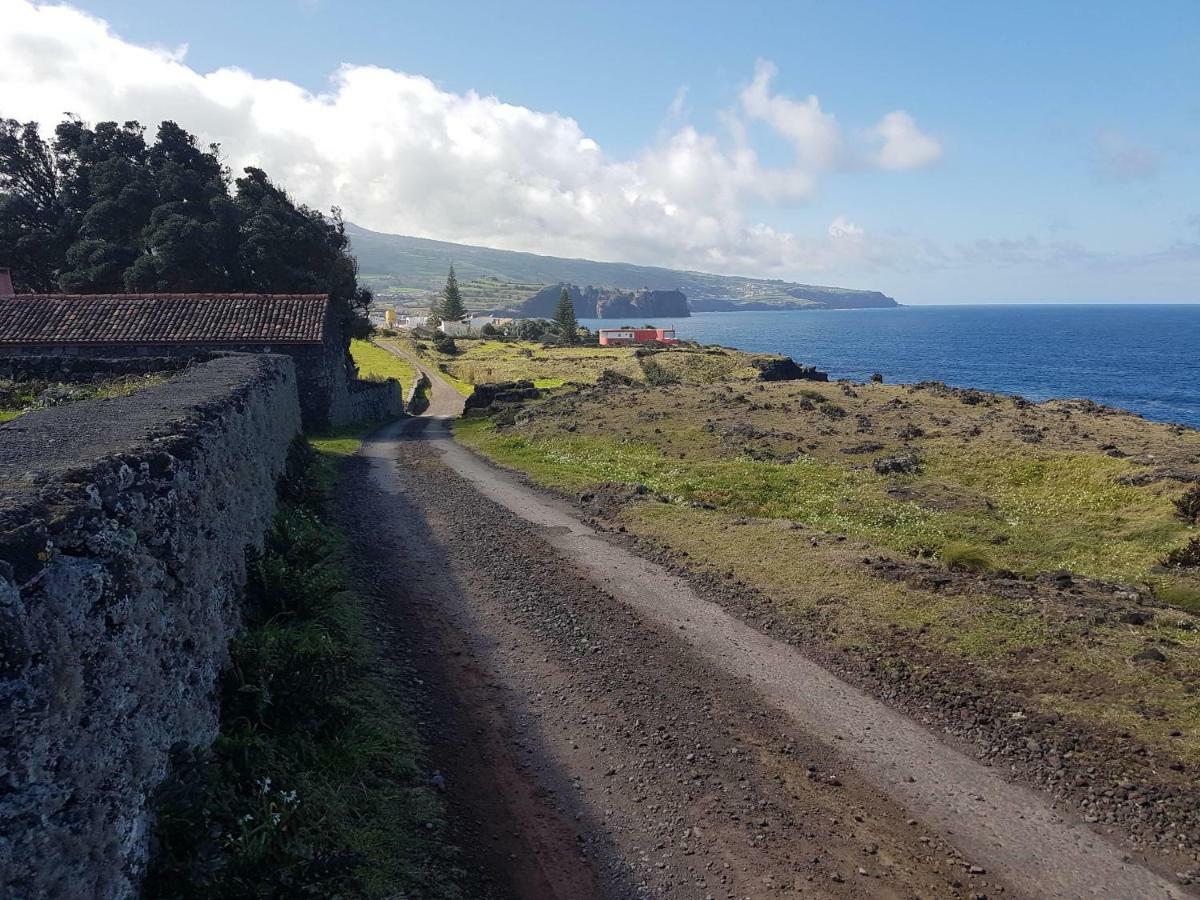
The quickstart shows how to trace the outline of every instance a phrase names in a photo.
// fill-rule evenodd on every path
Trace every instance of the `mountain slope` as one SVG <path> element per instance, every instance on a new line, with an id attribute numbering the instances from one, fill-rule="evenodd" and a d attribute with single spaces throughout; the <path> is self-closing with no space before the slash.
<path id="1" fill-rule="evenodd" d="M 780 280 L 718 275 L 649 266 L 554 257 L 375 232 L 347 222 L 346 226 L 363 280 L 372 286 L 380 297 L 414 305 L 426 304 L 430 294 L 442 288 L 449 265 L 454 265 L 469 308 L 514 308 L 537 292 L 540 287 L 562 282 L 631 291 L 644 288 L 663 291 L 680 290 L 686 295 L 692 310 L 810 308 L 839 309 L 893 307 L 897 302 L 881 292 L 802 284 Z"/>

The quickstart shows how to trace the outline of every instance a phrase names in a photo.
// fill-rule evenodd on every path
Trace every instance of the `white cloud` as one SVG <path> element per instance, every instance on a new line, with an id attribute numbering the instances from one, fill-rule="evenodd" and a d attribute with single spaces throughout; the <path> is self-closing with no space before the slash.
<path id="1" fill-rule="evenodd" d="M 883 144 L 874 157 L 874 161 L 880 168 L 888 170 L 901 170 L 922 167 L 935 161 L 942 155 L 942 148 L 938 141 L 922 132 L 911 115 L 903 110 L 896 110 L 885 115 L 873 129 L 874 136 Z"/>
<path id="2" fill-rule="evenodd" d="M 829 225 L 827 231 L 828 236 L 832 239 L 845 239 L 856 240 L 862 238 L 865 233 L 864 229 L 851 222 L 844 216 L 839 215 Z"/>
<path id="3" fill-rule="evenodd" d="M 152 127 L 172 118 L 207 141 L 218 141 L 231 168 L 260 165 L 298 198 L 320 209 L 339 204 L 351 220 L 375 229 L 538 252 L 742 272 L 801 276 L 853 262 L 878 263 L 884 258 L 864 230 L 839 217 L 823 236 L 799 237 L 756 222 L 747 212 L 753 202 L 800 202 L 811 196 L 826 172 L 874 163 L 886 169 L 910 168 L 936 159 L 941 147 L 901 111 L 888 113 L 875 129 L 884 145 L 876 157 L 850 140 L 814 95 L 799 101 L 771 89 L 776 67 L 762 60 L 734 109 L 721 113 L 726 132 L 711 135 L 686 124 L 686 90 L 671 103 L 669 128 L 633 158 L 613 158 L 572 118 L 503 102 L 494 96 L 446 91 L 425 77 L 374 66 L 342 66 L 332 77 L 327 91 L 315 94 L 287 81 L 261 78 L 236 67 L 201 73 L 186 63 L 186 47 L 168 50 L 133 45 L 111 32 L 106 23 L 73 7 L 0 0 L 0 115 L 41 121 L 48 130 L 68 111 L 91 121 L 136 119 Z M 748 121 L 763 123 L 790 143 L 795 159 L 780 167 L 765 166 L 747 133 Z"/>
<path id="4" fill-rule="evenodd" d="M 805 101 L 797 101 L 783 95 L 771 94 L 771 81 L 777 73 L 776 67 L 768 61 L 758 60 L 752 82 L 740 94 L 741 105 L 747 117 L 764 121 L 791 143 L 798 161 L 807 167 L 826 169 L 835 165 L 843 155 L 842 135 L 835 118 L 821 109 L 819 99 L 811 94 Z"/>

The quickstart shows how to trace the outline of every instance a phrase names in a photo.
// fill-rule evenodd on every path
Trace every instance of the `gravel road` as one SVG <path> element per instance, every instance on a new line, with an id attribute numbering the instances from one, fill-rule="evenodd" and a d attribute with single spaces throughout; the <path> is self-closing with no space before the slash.
<path id="1" fill-rule="evenodd" d="M 461 398 L 432 372 L 430 415 L 400 422 L 375 433 L 348 469 L 341 505 L 343 522 L 355 535 L 364 577 L 375 586 L 381 624 L 395 648 L 398 670 L 419 683 L 429 703 L 422 713 L 480 896 L 524 897 L 1185 897 L 1181 887 L 1133 862 L 1082 823 L 1052 810 L 1044 796 L 1007 782 L 996 772 L 939 741 L 925 729 L 694 593 L 686 583 L 585 526 L 571 509 L 492 467 L 450 440 L 448 418 L 461 410 Z"/>

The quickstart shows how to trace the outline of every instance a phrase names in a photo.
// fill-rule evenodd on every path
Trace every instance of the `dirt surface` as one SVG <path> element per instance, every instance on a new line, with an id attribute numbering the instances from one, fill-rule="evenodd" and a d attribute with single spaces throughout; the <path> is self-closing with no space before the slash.
<path id="1" fill-rule="evenodd" d="M 749 684 L 692 654 L 685 639 L 642 618 L 600 588 L 548 544 L 544 530 L 513 516 L 447 468 L 426 440 L 372 443 L 373 458 L 350 462 L 340 504 L 343 522 L 363 548 L 360 576 L 375 588 L 386 633 L 404 677 L 425 682 L 430 699 L 424 718 L 466 855 L 476 866 L 480 896 L 532 898 L 619 897 L 881 897 L 998 895 L 1005 885 L 932 832 L 850 769 L 838 754 L 762 703 Z"/>
<path id="2" fill-rule="evenodd" d="M 1183 897 L 1181 889 L 1129 860 L 1081 823 L 1058 816 L 1042 796 L 1011 784 L 779 642 L 696 596 L 685 583 L 584 526 L 567 508 L 505 477 L 450 441 L 443 422 L 414 419 L 377 434 L 347 471 L 342 521 L 358 538 L 364 572 L 380 600 L 381 620 L 402 671 L 428 691 L 427 726 L 467 856 L 474 861 L 481 897 L 1076 896 Z M 431 412 L 453 415 L 462 399 L 434 376 Z"/>

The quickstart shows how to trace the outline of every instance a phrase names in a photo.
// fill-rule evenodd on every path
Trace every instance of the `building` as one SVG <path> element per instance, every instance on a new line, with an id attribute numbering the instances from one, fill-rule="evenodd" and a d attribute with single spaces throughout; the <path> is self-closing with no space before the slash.
<path id="1" fill-rule="evenodd" d="M 599 345 L 606 346 L 657 343 L 671 345 L 679 343 L 674 328 L 637 328 L 624 327 L 620 328 L 603 328 L 598 330 Z"/>
<path id="2" fill-rule="evenodd" d="M 396 382 L 359 382 L 333 304 L 326 294 L 178 294 L 0 295 L 0 356 L 83 356 L 100 358 L 193 356 L 216 351 L 279 353 L 293 358 L 305 428 L 321 428 L 361 420 L 367 411 L 400 413 L 403 401 Z"/>

